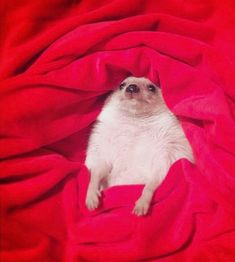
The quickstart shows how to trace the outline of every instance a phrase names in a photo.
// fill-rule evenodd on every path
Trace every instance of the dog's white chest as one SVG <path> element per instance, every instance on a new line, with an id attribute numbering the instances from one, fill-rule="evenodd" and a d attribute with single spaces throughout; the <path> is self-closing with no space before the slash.
<path id="1" fill-rule="evenodd" d="M 109 134 L 109 143 L 107 143 L 107 148 L 105 153 L 109 162 L 111 163 L 112 169 L 108 177 L 108 185 L 133 184 L 144 184 L 147 178 L 152 175 L 148 171 L 151 165 L 152 157 L 152 153 L 150 149 L 151 144 L 155 142 L 148 136 L 148 132 L 138 127 L 129 125 L 123 130 L 120 129 L 112 130 L 112 134 Z"/>
<path id="2" fill-rule="evenodd" d="M 167 157 L 169 156 L 168 150 L 170 150 L 171 141 L 175 140 L 175 136 L 180 136 L 183 134 L 177 129 L 173 136 L 169 130 L 176 125 L 175 124 L 170 115 L 165 114 L 156 118 L 152 118 L 136 122 L 130 119 L 109 123 L 101 122 L 96 130 L 100 135 L 100 139 L 102 139 L 101 154 L 112 167 L 110 172 L 107 178 L 108 186 L 128 184 L 144 184 L 154 176 L 156 178 L 159 174 L 159 184 L 162 179 L 162 170 L 165 166 L 164 161 L 168 161 Z M 164 122 L 160 119 L 164 117 Z M 159 169 L 161 172 L 157 173 Z"/>

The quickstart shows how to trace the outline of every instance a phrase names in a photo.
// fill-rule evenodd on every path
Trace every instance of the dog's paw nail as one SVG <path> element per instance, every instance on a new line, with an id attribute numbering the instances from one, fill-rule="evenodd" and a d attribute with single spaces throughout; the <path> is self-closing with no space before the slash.
<path id="1" fill-rule="evenodd" d="M 149 206 L 148 202 L 140 200 L 139 199 L 136 203 L 132 213 L 138 216 L 142 216 L 147 214 L 149 207 Z"/>
<path id="2" fill-rule="evenodd" d="M 99 203 L 99 199 L 97 195 L 98 194 L 95 194 L 87 196 L 86 201 L 86 205 L 88 210 L 92 211 L 98 207 Z"/>

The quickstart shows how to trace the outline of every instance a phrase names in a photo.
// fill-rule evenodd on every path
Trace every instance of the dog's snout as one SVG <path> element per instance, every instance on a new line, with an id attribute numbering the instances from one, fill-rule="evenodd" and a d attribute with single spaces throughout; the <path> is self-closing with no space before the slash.
<path id="1" fill-rule="evenodd" d="M 137 93 L 141 90 L 140 89 L 136 84 L 132 84 L 128 85 L 125 91 L 129 93 Z"/>

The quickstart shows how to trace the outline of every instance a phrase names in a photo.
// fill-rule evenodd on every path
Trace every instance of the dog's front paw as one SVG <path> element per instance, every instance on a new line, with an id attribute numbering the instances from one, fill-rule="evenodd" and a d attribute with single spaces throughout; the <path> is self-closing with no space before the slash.
<path id="1" fill-rule="evenodd" d="M 146 215 L 148 211 L 149 207 L 150 204 L 148 200 L 142 197 L 141 197 L 136 201 L 135 206 L 132 212 L 134 214 L 138 216 Z"/>
<path id="2" fill-rule="evenodd" d="M 91 211 L 95 209 L 99 206 L 99 200 L 100 192 L 88 192 L 86 198 L 86 205 L 88 209 L 89 210 Z"/>

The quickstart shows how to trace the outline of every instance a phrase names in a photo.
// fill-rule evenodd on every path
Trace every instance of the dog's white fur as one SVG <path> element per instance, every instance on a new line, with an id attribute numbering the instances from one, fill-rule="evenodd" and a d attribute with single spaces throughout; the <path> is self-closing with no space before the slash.
<path id="1" fill-rule="evenodd" d="M 155 190 L 164 179 L 171 165 L 180 158 L 186 158 L 193 162 L 192 151 L 179 122 L 175 116 L 171 113 L 164 102 L 160 88 L 159 88 L 146 78 L 129 77 L 122 82 L 122 90 L 118 89 L 113 92 L 107 100 L 98 118 L 90 138 L 87 151 L 87 155 L 85 163 L 90 171 L 91 176 L 86 199 L 87 208 L 91 210 L 97 208 L 99 204 L 100 190 L 105 187 L 128 184 L 145 184 L 142 194 L 135 204 L 133 211 L 136 215 L 145 215 L 148 211 L 151 200 Z M 135 93 L 130 93 L 126 92 L 126 87 L 131 84 L 136 84 L 141 92 Z M 149 90 L 150 84 L 156 88 L 155 92 Z"/>

